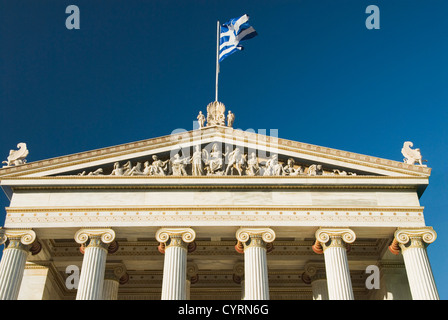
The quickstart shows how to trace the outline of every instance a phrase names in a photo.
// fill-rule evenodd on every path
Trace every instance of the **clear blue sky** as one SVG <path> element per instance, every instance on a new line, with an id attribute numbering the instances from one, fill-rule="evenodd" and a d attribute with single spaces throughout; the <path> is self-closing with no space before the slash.
<path id="1" fill-rule="evenodd" d="M 228 57 L 221 65 L 219 100 L 236 114 L 235 128 L 244 129 L 278 129 L 279 137 L 393 160 L 402 161 L 401 148 L 404 141 L 413 141 L 433 169 L 429 186 L 421 199 L 427 225 L 434 226 L 439 238 L 427 248 L 441 298 L 448 299 L 445 246 L 448 240 L 446 187 L 448 183 L 447 175 L 448 65 L 448 2 L 444 0 L 413 1 L 347 0 L 326 0 L 182 1 L 163 0 L 141 1 L 58 0 L 22 1 L 0 0 L 0 156 L 3 161 L 18 142 L 26 142 L 30 151 L 29 162 L 170 134 L 176 128 L 191 130 L 199 110 L 206 111 L 206 105 L 214 99 L 216 20 L 224 21 L 247 13 L 259 36 L 245 43 L 245 50 Z M 366 7 L 372 4 L 380 8 L 380 30 L 369 30 L 365 27 Z M 80 30 L 67 30 L 65 8 L 73 3 L 80 8 Z M 8 206 L 6 196 L 0 195 L 0 207 Z"/>

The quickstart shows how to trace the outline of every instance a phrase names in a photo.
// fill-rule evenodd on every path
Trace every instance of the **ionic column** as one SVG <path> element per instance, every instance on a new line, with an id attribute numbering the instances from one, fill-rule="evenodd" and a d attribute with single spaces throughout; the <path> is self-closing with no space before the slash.
<path id="1" fill-rule="evenodd" d="M 80 229 L 75 235 L 75 241 L 83 246 L 83 250 L 84 256 L 82 264 L 76 299 L 79 300 L 100 300 L 103 296 L 103 289 L 106 261 L 109 245 L 115 240 L 115 232 L 111 229 Z"/>
<path id="2" fill-rule="evenodd" d="M 351 229 L 333 228 L 321 228 L 316 231 L 316 243 L 313 247 L 313 250 L 317 253 L 323 253 L 325 262 L 326 273 L 328 289 L 328 296 L 330 300 L 353 300 L 354 298 L 348 263 L 346 248 L 346 244 L 353 243 L 357 237 Z"/>
<path id="3" fill-rule="evenodd" d="M 245 282 L 244 285 L 245 289 L 244 300 L 269 300 L 269 291 L 268 274 L 266 253 L 267 251 L 267 244 L 272 243 L 275 239 L 275 234 L 273 230 L 269 228 L 240 228 L 236 233 L 236 237 L 239 242 L 243 244 L 244 256 L 244 264 L 245 268 L 244 275 Z"/>
<path id="4" fill-rule="evenodd" d="M 395 231 L 394 236 L 394 241 L 390 247 L 390 251 L 395 254 L 399 253 L 399 249 L 401 249 L 412 296 L 413 300 L 439 300 L 439 295 L 436 286 L 426 250 L 426 246 L 431 243 L 434 242 L 437 236 L 432 227 L 426 227 L 422 228 L 400 228 Z"/>
<path id="5" fill-rule="evenodd" d="M 313 300 L 329 300 L 328 291 L 328 287 L 325 272 L 324 266 L 318 263 L 307 263 L 305 266 L 305 271 L 302 275 L 302 281 L 307 284 L 311 284 L 313 296 Z"/>
<path id="6" fill-rule="evenodd" d="M 193 229 L 189 228 L 162 228 L 157 231 L 156 236 L 157 241 L 161 243 L 159 250 L 165 254 L 164 263 L 162 287 L 162 300 L 186 300 L 187 296 L 186 291 L 186 272 L 187 260 L 188 244 L 193 242 L 196 235 Z"/>
<path id="7" fill-rule="evenodd" d="M 5 243 L 5 247 L 0 264 L 0 300 L 17 300 L 22 281 L 28 254 L 31 250 L 34 251 L 33 244 L 36 240 L 36 233 L 32 230 L 10 230 L 0 229 L 0 244 Z M 32 254 L 37 254 L 40 249 L 40 244 L 37 251 Z"/>
<path id="8" fill-rule="evenodd" d="M 244 273 L 245 269 L 244 264 L 245 263 L 239 262 L 234 266 L 233 271 L 233 281 L 241 286 L 241 300 L 245 300 L 245 288 Z M 244 253 L 244 247 L 240 249 L 242 250 L 236 250 L 240 253 Z"/>
<path id="9" fill-rule="evenodd" d="M 125 265 L 121 263 L 117 264 L 108 264 L 106 267 L 104 279 L 102 299 L 105 300 L 118 300 L 118 292 L 119 286 L 124 284 L 128 282 L 129 278 L 128 274 L 127 274 Z"/>

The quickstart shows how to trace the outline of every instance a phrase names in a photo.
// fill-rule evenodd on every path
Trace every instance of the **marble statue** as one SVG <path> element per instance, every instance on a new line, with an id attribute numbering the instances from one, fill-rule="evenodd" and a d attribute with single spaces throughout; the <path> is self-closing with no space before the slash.
<path id="1" fill-rule="evenodd" d="M 247 161 L 247 167 L 246 174 L 249 176 L 258 176 L 260 173 L 260 167 L 255 152 L 252 152 L 248 160 Z"/>
<path id="2" fill-rule="evenodd" d="M 199 111 L 199 116 L 198 114 L 197 119 L 199 123 L 199 128 L 204 128 L 205 126 L 205 122 L 206 118 L 205 117 L 202 113 L 202 111 Z"/>
<path id="3" fill-rule="evenodd" d="M 165 171 L 167 171 L 168 167 L 166 166 L 170 161 L 169 159 L 165 161 L 159 160 L 156 154 L 152 156 L 153 161 L 151 165 L 150 174 L 150 175 L 159 176 L 166 176 Z"/>
<path id="4" fill-rule="evenodd" d="M 236 148 L 236 149 L 228 154 L 228 164 L 225 173 L 227 176 L 230 169 L 231 173 L 234 166 L 238 172 L 239 175 L 241 176 L 243 172 L 243 168 L 242 167 L 245 163 L 246 162 L 244 154 L 243 155 L 240 149 L 241 148 Z"/>
<path id="5" fill-rule="evenodd" d="M 296 170 L 295 167 L 295 162 L 293 158 L 289 158 L 287 161 L 287 165 L 284 167 L 282 169 L 283 174 L 287 176 L 295 176 L 303 174 L 303 169 L 300 165 Z"/>
<path id="6" fill-rule="evenodd" d="M 233 127 L 234 119 L 235 121 L 235 116 L 229 109 L 227 117 L 227 126 L 229 127 Z"/>
<path id="7" fill-rule="evenodd" d="M 421 153 L 419 148 L 413 149 L 410 148 L 413 146 L 413 143 L 409 141 L 405 141 L 407 142 L 404 142 L 403 147 L 401 150 L 402 154 L 405 158 L 404 157 L 404 161 L 406 164 L 410 164 L 414 165 L 417 162 L 420 166 L 424 166 L 422 163 L 422 158 Z"/>
<path id="8" fill-rule="evenodd" d="M 195 145 L 195 150 L 193 154 L 191 159 L 192 169 L 192 175 L 195 176 L 201 176 L 204 174 L 202 162 L 202 152 L 199 145 Z"/>
<path id="9" fill-rule="evenodd" d="M 205 157 L 205 161 L 204 161 L 207 167 L 207 174 L 210 175 L 221 174 L 223 173 L 218 171 L 222 169 L 223 163 L 223 155 L 221 151 L 219 149 L 216 143 L 212 145 L 212 149 L 210 153 L 205 149 L 204 148 L 203 153 Z"/>
<path id="10" fill-rule="evenodd" d="M 322 165 L 318 165 L 314 164 L 309 167 L 308 175 L 313 176 L 319 175 L 323 175 L 323 170 Z"/>
<path id="11" fill-rule="evenodd" d="M 123 167 L 121 167 L 119 162 L 115 162 L 114 165 L 114 167 L 112 171 L 111 175 L 116 176 L 123 176 L 124 172 L 124 171 Z"/>
<path id="12" fill-rule="evenodd" d="M 103 169 L 101 168 L 98 169 L 92 172 L 88 173 L 88 176 L 95 176 L 102 175 L 103 173 Z"/>
<path id="13" fill-rule="evenodd" d="M 9 155 L 7 158 L 7 161 L 3 161 L 1 162 L 7 164 L 2 167 L 6 167 L 15 166 L 21 165 L 26 163 L 26 157 L 28 156 L 29 152 L 27 148 L 26 143 L 19 143 L 17 146 L 18 150 L 10 150 Z"/>
<path id="14" fill-rule="evenodd" d="M 131 168 L 127 174 L 127 175 L 132 176 L 139 176 L 144 175 L 141 168 L 142 166 L 143 165 L 139 162 L 137 162 L 136 165 Z"/>
<path id="15" fill-rule="evenodd" d="M 271 157 L 266 163 L 265 167 L 264 176 L 280 176 L 282 171 L 281 172 L 282 168 L 281 164 L 279 164 L 278 160 L 278 156 L 279 155 L 275 154 L 271 156 Z"/>
<path id="16" fill-rule="evenodd" d="M 191 160 L 191 158 L 180 157 L 180 155 L 176 153 L 171 161 L 171 164 L 174 177 L 175 176 L 187 176 L 186 168 L 187 164 L 189 164 Z"/>

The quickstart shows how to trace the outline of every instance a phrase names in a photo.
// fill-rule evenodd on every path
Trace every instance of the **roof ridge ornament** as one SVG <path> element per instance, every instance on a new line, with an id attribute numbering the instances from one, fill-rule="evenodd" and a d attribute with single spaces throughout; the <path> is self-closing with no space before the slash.
<path id="1" fill-rule="evenodd" d="M 197 117 L 200 129 L 205 127 L 218 126 L 226 126 L 226 120 L 227 118 L 227 126 L 232 128 L 235 119 L 235 115 L 229 110 L 226 119 L 225 113 L 226 109 L 225 105 L 221 102 L 217 101 L 213 101 L 207 105 L 207 117 L 205 117 L 201 110 Z M 205 125 L 205 121 L 208 123 Z"/>

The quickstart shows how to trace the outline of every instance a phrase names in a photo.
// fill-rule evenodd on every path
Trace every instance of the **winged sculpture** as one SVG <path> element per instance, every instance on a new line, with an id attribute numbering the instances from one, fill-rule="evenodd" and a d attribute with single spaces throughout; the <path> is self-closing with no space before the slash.
<path id="1" fill-rule="evenodd" d="M 26 159 L 25 159 L 28 155 L 29 154 L 29 150 L 27 148 L 26 143 L 19 143 L 17 146 L 18 150 L 10 150 L 9 155 L 7 158 L 7 161 L 3 161 L 1 162 L 6 164 L 6 165 L 2 167 L 7 167 L 21 165 L 26 163 Z"/>
<path id="2" fill-rule="evenodd" d="M 404 142 L 403 147 L 401 151 L 403 156 L 405 157 L 404 160 L 405 163 L 414 165 L 417 161 L 419 165 L 423 166 L 422 161 L 426 161 L 427 160 L 422 160 L 422 157 L 419 148 L 413 149 L 412 150 L 413 144 L 413 143 L 409 141 L 405 141 L 407 142 Z"/>

